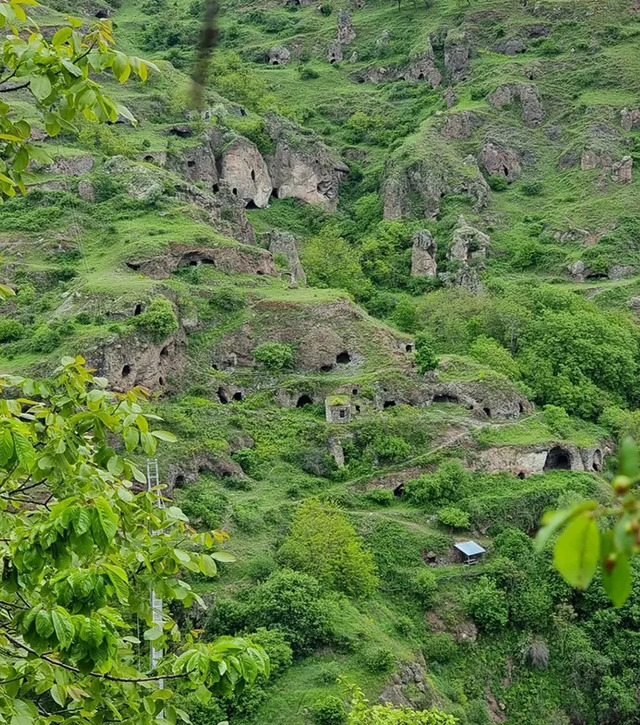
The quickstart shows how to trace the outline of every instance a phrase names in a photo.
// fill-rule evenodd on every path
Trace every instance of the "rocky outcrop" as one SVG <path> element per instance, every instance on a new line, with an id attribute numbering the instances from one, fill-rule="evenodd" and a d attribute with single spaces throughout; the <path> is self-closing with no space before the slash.
<path id="1" fill-rule="evenodd" d="M 209 473 L 220 478 L 231 478 L 237 480 L 243 480 L 247 478 L 239 464 L 225 456 L 214 456 L 210 451 L 196 451 L 188 456 L 168 465 L 164 479 L 170 492 L 177 488 L 181 488 L 190 483 L 195 483 L 201 475 Z M 230 444 L 230 452 L 233 452 L 233 448 Z M 254 442 L 250 441 L 252 447 Z"/>
<path id="2" fill-rule="evenodd" d="M 633 160 L 631 156 L 624 156 L 618 161 L 614 162 L 611 153 L 588 148 L 582 152 L 580 163 L 582 171 L 593 170 L 597 168 L 602 168 L 604 175 L 608 174 L 613 181 L 620 183 L 632 183 L 632 178 Z"/>
<path id="3" fill-rule="evenodd" d="M 482 123 L 481 119 L 472 111 L 460 111 L 462 112 L 451 113 L 446 116 L 441 132 L 443 137 L 448 140 L 467 140 L 471 138 L 475 129 L 479 127 Z"/>
<path id="4" fill-rule="evenodd" d="M 340 10 L 338 14 L 337 21 L 338 28 L 337 33 L 337 41 L 341 44 L 350 44 L 356 37 L 356 33 L 350 13 L 345 10 Z"/>
<path id="5" fill-rule="evenodd" d="M 247 139 L 241 137 L 236 139 L 226 146 L 222 154 L 220 177 L 230 188 L 232 194 L 242 200 L 245 206 L 250 205 L 260 208 L 267 207 L 272 191 L 272 183 L 266 163 L 255 145 Z"/>
<path id="6" fill-rule="evenodd" d="M 469 75 L 470 69 L 471 47 L 466 34 L 454 30 L 450 30 L 445 38 L 444 47 L 444 63 L 447 73 L 452 81 L 455 82 L 465 79 Z"/>
<path id="7" fill-rule="evenodd" d="M 422 709 L 433 704 L 438 695 L 430 681 L 426 671 L 427 666 L 421 654 L 417 662 L 401 663 L 398 669 L 384 689 L 378 700 L 382 703 L 389 703 L 397 708 L 407 708 Z"/>
<path id="8" fill-rule="evenodd" d="M 58 174 L 66 176 L 81 176 L 90 172 L 94 166 L 94 160 L 92 156 L 88 154 L 73 156 L 60 156 L 56 157 L 52 164 L 45 167 L 47 172 L 54 174 Z"/>
<path id="9" fill-rule="evenodd" d="M 489 236 L 468 224 L 462 215 L 458 220 L 458 226 L 453 233 L 452 244 L 449 250 L 448 256 L 452 260 L 463 262 L 467 262 L 474 258 L 483 260 L 486 256 L 486 251 L 490 244 L 490 240 Z"/>
<path id="10" fill-rule="evenodd" d="M 129 259 L 126 263 L 129 268 L 154 279 L 167 279 L 178 267 L 209 265 L 216 269 L 229 274 L 251 274 L 277 276 L 277 272 L 271 255 L 268 251 L 254 247 L 235 245 L 212 247 L 199 247 L 191 245 L 173 244 L 160 255 L 147 258 L 137 258 Z"/>
<path id="11" fill-rule="evenodd" d="M 515 56 L 526 52 L 527 48 L 526 44 L 520 39 L 510 39 L 504 40 L 494 45 L 493 50 L 498 53 L 504 54 L 510 56 Z"/>
<path id="12" fill-rule="evenodd" d="M 521 101 L 523 122 L 530 127 L 535 127 L 541 124 L 544 119 L 544 109 L 537 90 L 534 85 L 526 84 L 506 84 L 500 86 L 488 96 L 488 102 L 498 109 L 511 104 L 517 100 Z"/>
<path id="13" fill-rule="evenodd" d="M 159 164 L 177 173 L 187 181 L 192 183 L 203 182 L 211 189 L 219 182 L 214 150 L 210 138 L 205 138 L 199 146 L 183 149 L 179 151 L 165 154 L 165 163 L 162 163 L 162 158 L 160 154 L 145 154 L 144 162 Z"/>
<path id="14" fill-rule="evenodd" d="M 291 59 L 291 52 L 284 46 L 274 46 L 268 50 L 268 61 L 269 65 L 285 65 L 289 63 Z"/>
<path id="15" fill-rule="evenodd" d="M 336 40 L 334 40 L 329 44 L 327 52 L 327 61 L 332 64 L 343 61 L 343 55 L 342 44 Z"/>
<path id="16" fill-rule="evenodd" d="M 412 145 L 406 145 L 387 162 L 382 188 L 385 219 L 393 219 L 408 216 L 420 218 L 436 218 L 440 212 L 441 200 L 446 194 L 462 194 L 469 197 L 478 211 L 486 205 L 490 194 L 490 190 L 473 157 L 468 157 L 461 161 L 453 156 L 450 149 L 444 148 L 434 139 L 423 138 L 419 142 L 419 147 Z"/>
<path id="17" fill-rule="evenodd" d="M 306 283 L 307 279 L 299 258 L 295 237 L 289 233 L 276 231 L 268 234 L 269 250 L 274 257 L 277 254 L 282 254 L 286 256 L 288 260 L 288 267 L 293 281 Z"/>
<path id="18" fill-rule="evenodd" d="M 90 180 L 82 179 L 78 184 L 78 195 L 84 200 L 90 202 L 95 202 L 96 198 L 94 186 Z"/>
<path id="19" fill-rule="evenodd" d="M 630 110 L 626 108 L 621 111 L 621 125 L 623 129 L 627 131 L 636 130 L 640 128 L 640 109 L 634 109 Z"/>
<path id="20" fill-rule="evenodd" d="M 613 163 L 611 171 L 611 179 L 616 182 L 621 183 L 625 183 L 627 184 L 632 182 L 632 174 L 633 160 L 631 156 L 624 156 L 621 160 Z"/>
<path id="21" fill-rule="evenodd" d="M 395 80 L 401 80 L 415 82 L 426 81 L 433 88 L 440 86 L 443 77 L 435 63 L 435 54 L 428 38 L 424 51 L 414 56 L 407 65 L 400 67 L 391 66 L 387 67 L 373 66 L 367 69 L 356 78 L 370 83 L 379 84 Z"/>
<path id="22" fill-rule="evenodd" d="M 449 87 L 445 91 L 444 95 L 446 104 L 448 109 L 453 107 L 457 102 L 457 96 L 454 89 Z"/>
<path id="23" fill-rule="evenodd" d="M 339 182 L 348 175 L 348 167 L 331 152 L 319 139 L 306 137 L 296 125 L 273 114 L 267 114 L 266 119 L 270 135 L 276 146 L 275 153 L 267 158 L 267 164 L 272 182 L 274 195 L 280 198 L 294 197 L 309 203 L 321 204 L 331 211 L 337 208 Z"/>
<path id="24" fill-rule="evenodd" d="M 487 140 L 483 145 L 478 158 L 478 162 L 481 168 L 489 175 L 503 177 L 510 183 L 518 179 L 523 171 L 519 159 L 515 152 L 498 142 L 491 140 Z"/>
<path id="25" fill-rule="evenodd" d="M 601 472 L 604 455 L 611 453 L 611 446 L 607 441 L 603 441 L 600 445 L 589 447 L 580 448 L 572 444 L 561 442 L 556 443 L 552 442 L 528 446 L 503 446 L 492 448 L 479 452 L 475 465 L 478 469 L 490 472 L 507 471 L 524 477 L 534 474 L 552 470 L 571 470 L 595 472 Z"/>
<path id="26" fill-rule="evenodd" d="M 411 276 L 436 276 L 437 272 L 436 256 L 437 248 L 437 241 L 428 230 L 420 230 L 412 236 Z"/>
<path id="27" fill-rule="evenodd" d="M 107 340 L 86 355 L 89 365 L 96 368 L 99 374 L 109 380 L 110 388 L 118 392 L 123 392 L 135 386 L 141 386 L 153 391 L 169 390 L 172 382 L 179 379 L 183 373 L 186 360 L 186 338 L 183 331 L 180 330 L 163 342 L 154 343 L 141 333 L 133 333 L 124 337 Z"/>

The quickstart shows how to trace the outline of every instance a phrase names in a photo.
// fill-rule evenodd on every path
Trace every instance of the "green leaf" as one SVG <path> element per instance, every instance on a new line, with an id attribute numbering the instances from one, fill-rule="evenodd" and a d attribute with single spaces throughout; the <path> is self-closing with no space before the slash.
<path id="1" fill-rule="evenodd" d="M 634 441 L 629 437 L 625 437 L 620 446 L 619 459 L 619 473 L 633 480 L 638 476 L 639 464 L 637 447 Z"/>
<path id="2" fill-rule="evenodd" d="M 61 607 L 56 607 L 51 613 L 54 630 L 59 643 L 62 649 L 65 649 L 71 645 L 73 641 L 74 631 L 73 627 L 69 618 L 69 614 Z"/>
<path id="3" fill-rule="evenodd" d="M 30 81 L 30 89 L 35 97 L 40 101 L 43 101 L 51 95 L 52 91 L 52 86 L 49 78 L 45 75 L 40 75 L 36 76 L 33 76 Z"/>
<path id="4" fill-rule="evenodd" d="M 563 526 L 583 511 L 596 509 L 597 503 L 590 501 L 579 504 L 572 508 L 554 512 L 549 512 L 542 517 L 542 526 L 538 532 L 535 542 L 535 548 L 538 552 L 542 551 L 552 536 Z"/>
<path id="5" fill-rule="evenodd" d="M 217 567 L 214 561 L 211 556 L 203 553 L 200 557 L 200 565 L 202 573 L 209 577 L 213 577 L 217 575 Z"/>
<path id="6" fill-rule="evenodd" d="M 35 451 L 30 441 L 20 433 L 15 433 L 13 437 L 15 451 L 19 460 L 23 467 L 29 470 L 32 468 L 35 462 Z"/>
<path id="7" fill-rule="evenodd" d="M 168 431 L 162 430 L 156 430 L 151 433 L 154 437 L 164 441 L 173 443 L 177 441 L 176 436 L 172 433 Z"/>
<path id="8" fill-rule="evenodd" d="M 106 538 L 109 541 L 113 540 L 118 530 L 118 518 L 107 501 L 101 497 L 95 500 L 95 506 L 97 511 L 100 524 Z"/>
<path id="9" fill-rule="evenodd" d="M 559 572 L 569 584 L 576 588 L 583 590 L 587 588 L 596 572 L 600 551 L 600 536 L 596 521 L 589 512 L 583 512 L 569 523 L 557 540 L 554 550 L 554 563 Z"/>
<path id="10" fill-rule="evenodd" d="M 130 452 L 135 450 L 137 448 L 139 440 L 139 433 L 137 429 L 131 426 L 126 428 L 124 432 L 124 439 L 126 450 Z"/>
<path id="11" fill-rule="evenodd" d="M 64 44 L 73 34 L 72 28 L 67 26 L 63 27 L 55 33 L 51 41 L 52 45 L 56 46 Z"/>
<path id="12" fill-rule="evenodd" d="M 14 444 L 10 429 L 5 427 L 0 430 L 0 466 L 5 466 L 10 461 L 13 456 L 14 450 Z"/>
<path id="13" fill-rule="evenodd" d="M 35 621 L 35 626 L 37 634 L 44 639 L 47 639 L 53 635 L 54 631 L 54 627 L 52 619 L 52 612 L 42 609 L 37 613 Z"/>
<path id="14" fill-rule="evenodd" d="M 66 699 L 63 686 L 59 685 L 54 685 L 50 690 L 51 696 L 56 703 L 62 707 L 66 704 Z"/>
<path id="15" fill-rule="evenodd" d="M 228 563 L 232 563 L 236 562 L 236 557 L 229 552 L 221 551 L 216 551 L 211 553 L 211 557 L 216 560 L 221 562 Z"/>
<path id="16" fill-rule="evenodd" d="M 615 607 L 622 607 L 632 592 L 632 577 L 629 559 L 626 553 L 616 550 L 613 533 L 609 531 L 601 537 L 602 549 L 602 575 L 604 588 L 609 598 Z"/>

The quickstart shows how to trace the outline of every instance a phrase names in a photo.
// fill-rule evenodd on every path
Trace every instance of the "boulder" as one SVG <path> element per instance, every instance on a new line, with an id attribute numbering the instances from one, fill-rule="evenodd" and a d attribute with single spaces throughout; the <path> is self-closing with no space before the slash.
<path id="1" fill-rule="evenodd" d="M 437 249 L 437 241 L 427 229 L 418 231 L 412 236 L 411 276 L 422 277 L 427 276 L 434 277 L 437 273 L 436 255 Z"/>
<path id="2" fill-rule="evenodd" d="M 460 216 L 458 220 L 458 226 L 453 233 L 452 244 L 448 253 L 449 259 L 466 263 L 472 259 L 484 259 L 486 256 L 486 251 L 490 244 L 490 237 L 467 223 L 464 217 Z"/>
<path id="3" fill-rule="evenodd" d="M 467 140 L 471 138 L 475 129 L 482 124 L 481 119 L 472 111 L 460 111 L 462 112 L 451 113 L 446 116 L 441 132 L 443 137 L 448 140 Z"/>
<path id="4" fill-rule="evenodd" d="M 260 208 L 266 207 L 269 201 L 273 187 L 270 175 L 265 161 L 255 145 L 247 139 L 240 137 L 228 144 L 225 148 L 222 155 L 220 177 L 228 186 L 234 195 L 243 201 L 245 206 L 250 205 Z"/>
<path id="5" fill-rule="evenodd" d="M 270 136 L 276 145 L 275 152 L 267 158 L 267 164 L 273 187 L 273 193 L 279 198 L 297 198 L 308 203 L 320 204 L 331 211 L 337 208 L 339 183 L 348 175 L 349 168 L 316 137 L 303 134 L 297 125 L 270 112 L 266 117 L 266 121 Z"/>
<path id="6" fill-rule="evenodd" d="M 614 162 L 611 168 L 611 179 L 619 183 L 625 183 L 627 184 L 632 182 L 632 174 L 633 160 L 631 156 L 624 156 L 620 161 Z"/>
<path id="7" fill-rule="evenodd" d="M 84 200 L 90 202 L 94 202 L 96 198 L 95 194 L 95 190 L 93 185 L 91 181 L 84 179 L 78 183 L 78 195 Z"/>
<path id="8" fill-rule="evenodd" d="M 268 54 L 268 61 L 269 65 L 285 65 L 289 63 L 291 59 L 291 52 L 284 46 L 276 46 L 269 49 Z"/>
<path id="9" fill-rule="evenodd" d="M 94 166 L 94 160 L 92 156 L 88 154 L 73 156 L 60 156 L 56 157 L 53 163 L 45 168 L 50 173 L 58 174 L 68 176 L 81 176 L 90 172 Z"/>
<path id="10" fill-rule="evenodd" d="M 453 107 L 457 102 L 457 96 L 453 88 L 450 87 L 445 90 L 444 96 L 447 108 Z"/>
<path id="11" fill-rule="evenodd" d="M 447 72 L 452 81 L 456 82 L 464 79 L 468 76 L 470 69 L 471 48 L 468 40 L 466 34 L 458 31 L 450 30 L 447 34 L 444 44 L 444 65 Z"/>
<path id="12" fill-rule="evenodd" d="M 497 108 L 501 108 L 512 103 L 517 100 L 521 101 L 523 122 L 527 125 L 533 127 L 540 125 L 544 118 L 544 109 L 536 88 L 532 85 L 528 84 L 506 84 L 500 86 L 489 95 L 488 100 L 490 104 Z"/>
<path id="13" fill-rule="evenodd" d="M 508 39 L 494 45 L 493 49 L 495 52 L 511 56 L 515 56 L 526 52 L 527 48 L 526 44 L 520 39 Z"/>
<path id="14" fill-rule="evenodd" d="M 426 53 L 414 57 L 406 67 L 397 72 L 397 78 L 409 81 L 427 81 L 432 88 L 438 87 L 442 81 L 442 75 L 435 65 L 432 54 Z"/>
<path id="15" fill-rule="evenodd" d="M 621 125 L 623 129 L 627 131 L 636 130 L 640 128 L 640 109 L 634 109 L 630 110 L 626 108 L 621 111 Z"/>
<path id="16" fill-rule="evenodd" d="M 287 257 L 289 264 L 289 271 L 294 281 L 306 283 L 307 279 L 299 258 L 296 241 L 294 236 L 286 232 L 275 231 L 268 234 L 269 250 L 272 255 L 283 254 Z"/>
<path id="17" fill-rule="evenodd" d="M 519 159 L 515 152 L 501 144 L 494 141 L 487 140 L 483 145 L 478 158 L 478 162 L 481 167 L 488 175 L 504 177 L 510 184 L 521 176 L 522 168 Z"/>
<path id="18" fill-rule="evenodd" d="M 335 40 L 329 44 L 327 52 L 327 61 L 331 64 L 343 61 L 343 56 L 342 45 L 339 41 Z"/>
<path id="19" fill-rule="evenodd" d="M 350 44 L 356 37 L 356 32 L 352 22 L 352 18 L 349 12 L 345 10 L 340 10 L 337 17 L 337 23 L 338 27 L 337 32 L 337 41 L 341 44 Z"/>

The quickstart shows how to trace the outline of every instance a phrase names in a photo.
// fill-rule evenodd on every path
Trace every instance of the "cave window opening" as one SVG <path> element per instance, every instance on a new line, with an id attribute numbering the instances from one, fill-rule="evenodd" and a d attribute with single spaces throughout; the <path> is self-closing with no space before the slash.
<path id="1" fill-rule="evenodd" d="M 592 467 L 595 472 L 600 472 L 602 468 L 602 454 L 600 450 L 596 450 L 594 453 L 593 464 L 592 462 Z"/>
<path id="2" fill-rule="evenodd" d="M 234 187 L 233 189 L 232 187 L 232 194 L 236 196 L 238 195 L 238 189 Z"/>
<path id="3" fill-rule="evenodd" d="M 490 408 L 485 407 L 484 409 L 483 407 L 483 411 L 488 418 L 491 418 L 491 412 Z"/>
<path id="4" fill-rule="evenodd" d="M 393 493 L 394 497 L 399 498 L 403 497 L 405 493 L 405 487 L 404 483 L 400 483 L 394 490 Z"/>
<path id="5" fill-rule="evenodd" d="M 356 403 L 355 407 L 355 411 L 356 413 L 360 413 L 361 412 L 361 408 L 359 404 L 358 406 Z"/>
<path id="6" fill-rule="evenodd" d="M 103 9 L 99 9 L 94 16 L 98 19 L 105 19 L 109 18 L 109 15 L 107 11 Z"/>
<path id="7" fill-rule="evenodd" d="M 253 199 L 251 199 L 247 201 L 245 208 L 250 210 L 259 208 Z"/>
<path id="8" fill-rule="evenodd" d="M 211 368 L 213 369 L 211 370 L 217 371 L 219 370 L 218 365 L 216 363 L 212 363 Z"/>
<path id="9" fill-rule="evenodd" d="M 129 376 L 131 372 L 131 368 L 129 364 L 125 364 L 122 369 L 121 375 L 124 378 Z"/>
<path id="10" fill-rule="evenodd" d="M 357 388 L 353 388 L 352 390 L 352 394 L 354 395 L 358 395 L 359 391 L 359 389 Z"/>
<path id="11" fill-rule="evenodd" d="M 553 470 L 571 470 L 571 461 L 570 454 L 564 449 L 558 446 L 556 446 L 549 451 L 547 455 L 543 469 L 544 471 Z"/>
<path id="12" fill-rule="evenodd" d="M 134 316 L 139 316 L 142 312 L 142 305 L 143 304 L 139 303 L 135 306 L 134 312 Z"/>
<path id="13" fill-rule="evenodd" d="M 346 412 L 344 409 L 340 409 L 339 412 L 339 417 L 341 418 L 345 418 L 346 416 Z"/>
<path id="14" fill-rule="evenodd" d="M 524 413 L 524 406 L 522 402 L 519 402 L 519 412 L 520 414 Z"/>
<path id="15" fill-rule="evenodd" d="M 226 394 L 226 393 L 222 387 L 220 387 L 217 392 L 217 396 L 219 400 L 219 402 L 223 404 L 227 404 L 228 402 L 228 398 Z"/>
<path id="16" fill-rule="evenodd" d="M 279 198 L 279 189 L 274 187 L 272 190 L 272 194 L 271 194 L 273 198 Z"/>
<path id="17" fill-rule="evenodd" d="M 347 364 L 351 361 L 351 357 L 349 353 L 345 351 L 343 351 L 336 356 L 336 362 L 339 364 Z"/>
<path id="18" fill-rule="evenodd" d="M 242 392 L 241 391 L 237 391 L 233 396 L 233 400 L 236 401 L 240 402 L 244 400 L 244 396 Z"/>
<path id="19" fill-rule="evenodd" d="M 312 399 L 309 395 L 305 394 L 302 394 L 298 399 L 296 405 L 297 408 L 301 408 L 313 404 L 313 400 Z"/>
<path id="20" fill-rule="evenodd" d="M 160 386 L 164 386 L 165 382 L 165 380 L 163 376 L 159 376 L 158 382 Z"/>
<path id="21" fill-rule="evenodd" d="M 148 163 L 154 163 L 154 157 L 150 155 L 146 155 L 143 160 Z"/>
<path id="22" fill-rule="evenodd" d="M 160 356 L 163 357 L 167 357 L 169 354 L 169 347 L 167 346 L 161 349 Z"/>
<path id="23" fill-rule="evenodd" d="M 212 185 L 212 189 L 213 193 L 218 193 L 220 189 L 219 184 L 215 183 L 213 184 Z"/>
<path id="24" fill-rule="evenodd" d="M 194 168 L 196 165 L 196 161 L 192 159 L 191 159 L 187 161 L 187 164 L 188 168 Z"/>
<path id="25" fill-rule="evenodd" d="M 256 179 L 256 175 L 255 170 L 252 170 L 251 173 L 251 178 L 254 182 Z"/>
<path id="26" fill-rule="evenodd" d="M 174 483 L 174 488 L 178 489 L 182 488 L 185 482 L 185 476 L 181 474 L 180 474 L 176 476 Z"/>
<path id="27" fill-rule="evenodd" d="M 436 395 L 433 399 L 433 403 L 460 403 L 459 399 L 455 396 L 447 395 Z"/>
<path id="28" fill-rule="evenodd" d="M 424 78 L 424 73 L 419 73 L 418 76 L 418 80 L 423 80 Z"/>
<path id="29" fill-rule="evenodd" d="M 517 474 L 517 478 L 522 480 L 526 477 L 524 472 L 523 471 L 519 471 Z"/>
<path id="30" fill-rule="evenodd" d="M 383 408 L 385 409 L 396 406 L 396 401 L 394 400 L 385 400 L 383 404 Z"/>
<path id="31" fill-rule="evenodd" d="M 414 348 L 414 345 L 410 343 L 408 343 L 407 345 L 406 343 L 405 350 L 408 354 L 409 353 L 413 352 Z"/>
<path id="32" fill-rule="evenodd" d="M 333 366 L 329 364 L 330 365 L 322 365 L 320 368 L 320 372 L 327 373 L 332 371 L 333 367 Z"/>

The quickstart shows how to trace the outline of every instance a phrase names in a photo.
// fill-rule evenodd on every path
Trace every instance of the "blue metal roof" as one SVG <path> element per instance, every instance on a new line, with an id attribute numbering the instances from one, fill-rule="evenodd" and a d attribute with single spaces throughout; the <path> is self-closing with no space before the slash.
<path id="1" fill-rule="evenodd" d="M 476 555 L 486 553 L 486 550 L 480 545 L 473 541 L 467 541 L 465 542 L 459 542 L 455 544 L 455 548 L 464 554 L 468 556 Z"/>

